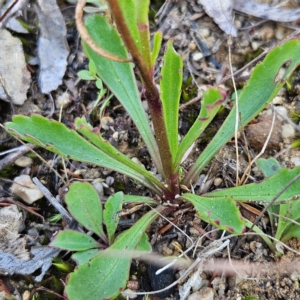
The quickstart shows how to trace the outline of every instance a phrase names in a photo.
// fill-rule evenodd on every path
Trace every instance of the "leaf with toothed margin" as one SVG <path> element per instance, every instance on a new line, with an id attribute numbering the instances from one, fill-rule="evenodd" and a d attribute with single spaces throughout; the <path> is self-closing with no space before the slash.
<path id="1" fill-rule="evenodd" d="M 210 88 L 203 93 L 203 99 L 201 105 L 201 109 L 197 118 L 194 123 L 185 136 L 179 146 L 175 163 L 175 168 L 177 171 L 182 160 L 186 153 L 195 141 L 199 137 L 215 116 L 219 109 L 222 104 L 224 103 L 225 99 L 224 95 L 222 95 L 219 89 L 215 88 Z"/>
<path id="2" fill-rule="evenodd" d="M 196 209 L 200 217 L 205 221 L 223 230 L 236 234 L 242 234 L 245 230 L 245 226 L 244 221 L 240 213 L 235 201 L 227 197 L 221 197 L 212 199 L 204 197 L 199 196 L 194 194 L 187 193 L 179 198 L 184 201 L 188 201 L 192 203 Z"/>
<path id="3" fill-rule="evenodd" d="M 255 67 L 247 84 L 239 95 L 239 121 L 244 126 L 248 123 L 265 108 L 267 104 L 275 97 L 295 69 L 300 63 L 300 42 L 296 39 L 292 39 L 276 47 L 270 51 L 262 62 Z M 190 169 L 183 180 L 182 184 L 189 186 L 192 182 L 196 180 L 197 176 L 211 160 L 223 145 L 229 141 L 234 134 L 236 121 L 236 107 L 234 107 L 212 140 L 199 157 Z M 284 68 L 284 72 L 281 73 L 282 68 Z M 239 128 L 242 126 L 239 123 Z"/>
<path id="4" fill-rule="evenodd" d="M 102 150 L 96 147 L 77 133 L 76 131 L 68 128 L 63 124 L 53 120 L 51 121 L 41 116 L 33 115 L 32 117 L 18 116 L 13 117 L 13 122 L 6 123 L 5 128 L 12 134 L 26 141 L 31 142 L 58 154 L 65 157 L 75 160 L 89 163 L 108 168 L 124 174 L 142 183 L 142 184 L 159 193 L 160 189 L 154 184 L 155 178 L 149 172 L 147 177 L 145 177 L 146 171 L 132 161 L 130 167 L 121 160 L 127 161 L 130 160 L 119 152 L 119 155 L 115 155 L 116 149 L 111 153 Z M 132 164 L 137 165 L 136 168 L 132 168 Z M 121 158 L 118 161 L 117 157 Z M 154 180 L 152 181 L 152 176 Z"/>
<path id="5" fill-rule="evenodd" d="M 261 182 L 248 184 L 242 186 L 219 190 L 213 191 L 203 195 L 208 198 L 212 198 L 229 197 L 236 201 L 243 201 L 241 202 L 250 201 L 263 202 L 267 203 L 272 201 L 275 195 L 276 195 L 292 180 L 300 173 L 300 167 L 296 167 L 292 170 L 285 168 Z M 284 190 L 284 192 L 278 197 L 274 203 L 282 201 L 290 201 L 294 200 L 298 197 L 299 199 L 299 193 L 300 179 Z"/>
<path id="6" fill-rule="evenodd" d="M 130 168 L 138 172 L 144 176 L 148 182 L 148 185 L 153 185 L 153 191 L 157 186 L 162 190 L 165 188 L 161 182 L 154 176 L 143 167 L 137 164 L 125 155 L 120 152 L 115 148 L 106 140 L 100 134 L 99 130 L 94 130 L 92 126 L 86 121 L 85 117 L 76 119 L 74 124 L 77 131 L 84 136 L 91 142 L 100 149 L 111 157 L 121 162 Z M 156 193 L 160 194 L 160 191 L 156 189 Z"/>
<path id="7" fill-rule="evenodd" d="M 74 272 L 70 274 L 65 291 L 69 299 L 75 300 L 90 299 L 88 300 L 113 299 L 126 287 L 126 283 L 128 279 L 131 262 L 131 259 L 134 255 L 134 251 L 145 251 L 149 254 L 149 243 L 145 240 L 148 237 L 144 234 L 147 228 L 154 220 L 158 216 L 156 212 L 150 211 L 137 221 L 132 227 L 121 234 L 119 238 L 117 238 L 114 244 L 86 263 L 80 266 Z M 157 209 L 161 212 L 164 208 L 161 207 Z"/>

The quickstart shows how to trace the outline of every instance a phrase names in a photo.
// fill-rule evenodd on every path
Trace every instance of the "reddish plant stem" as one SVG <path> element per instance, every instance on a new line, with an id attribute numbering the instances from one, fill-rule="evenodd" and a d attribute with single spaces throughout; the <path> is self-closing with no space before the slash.
<path id="1" fill-rule="evenodd" d="M 163 174 L 170 193 L 165 193 L 167 200 L 173 201 L 176 195 L 179 194 L 179 186 L 177 174 L 173 174 L 172 157 L 170 147 L 167 136 L 167 132 L 164 121 L 163 114 L 163 109 L 158 90 L 154 82 L 151 70 L 147 66 L 134 41 L 129 30 L 118 2 L 118 0 L 108 0 L 111 12 L 120 34 L 127 49 L 130 53 L 135 64 L 139 71 L 145 90 L 145 96 L 147 100 L 152 119 L 157 142 L 162 163 Z"/>

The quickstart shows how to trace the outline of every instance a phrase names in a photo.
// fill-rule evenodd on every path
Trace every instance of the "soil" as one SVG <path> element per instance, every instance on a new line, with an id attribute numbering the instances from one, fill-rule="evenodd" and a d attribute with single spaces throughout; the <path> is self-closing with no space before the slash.
<path id="1" fill-rule="evenodd" d="M 299 258 L 300 239 L 292 239 L 287 243 L 291 250 L 284 249 L 282 257 L 276 257 L 259 236 L 247 235 L 243 237 L 229 237 L 230 244 L 214 254 L 199 261 L 186 278 L 169 290 L 155 295 L 149 295 L 150 299 L 185 299 L 193 293 L 188 299 L 258 299 L 263 300 L 300 299 L 300 273 L 291 267 Z M 224 33 L 196 0 L 160 1 L 151 1 L 151 16 L 160 10 L 160 14 L 151 20 L 151 32 L 163 31 L 164 43 L 172 37 L 175 49 L 184 57 L 184 80 L 180 114 L 180 135 L 184 136 L 200 110 L 201 89 L 206 85 L 222 86 L 230 99 L 234 91 L 229 69 L 228 50 L 229 35 Z M 123 108 L 113 97 L 100 121 L 97 109 L 89 113 L 97 98 L 97 89 L 92 81 L 78 81 L 77 72 L 87 68 L 87 59 L 81 47 L 74 20 L 75 5 L 65 1 L 58 1 L 67 27 L 67 37 L 70 50 L 67 68 L 61 85 L 49 95 L 41 93 L 37 84 L 38 66 L 29 66 L 33 79 L 25 102 L 21 107 L 1 100 L 0 119 L 2 125 L 11 119 L 12 114 L 30 115 L 34 113 L 58 120 L 61 112 L 55 106 L 57 99 L 66 92 L 68 101 L 61 114 L 61 121 L 70 127 L 76 118 L 85 114 L 94 128 L 101 122 L 103 136 L 122 152 L 144 165 L 147 170 L 155 171 L 148 153 L 136 129 Z M 39 179 L 52 194 L 62 200 L 67 188 L 52 170 L 56 169 L 66 180 L 63 163 L 60 158 L 42 149 L 35 150 L 44 159 L 42 163 L 35 154 L 29 154 L 28 149 L 22 154 L 33 158 L 32 163 L 24 167 L 15 164 L 16 157 L 0 160 L 1 179 L 0 203 L 3 207 L 16 204 L 22 213 L 22 228 L 18 233 L 27 239 L 26 249 L 38 243 L 46 246 L 55 232 L 66 225 L 61 221 L 55 223 L 48 220 L 58 212 L 44 198 L 31 204 L 25 204 L 11 193 L 11 185 L 15 177 L 26 174 Z M 214 231 L 212 226 L 201 221 L 191 206 L 183 205 L 180 209 L 168 217 L 172 224 L 161 218 L 154 222 L 148 232 L 154 252 L 164 256 L 177 255 L 191 246 L 191 242 L 201 241 L 197 247 L 188 253 L 189 259 L 194 260 L 202 256 L 205 249 L 221 238 L 222 232 Z M 281 23 L 261 20 L 251 16 L 237 13 L 234 22 L 239 29 L 237 37 L 232 38 L 231 61 L 233 69 L 237 70 L 249 63 L 248 67 L 235 78 L 239 89 L 245 84 L 255 64 L 250 64 L 259 54 L 277 44 L 297 28 L 297 23 Z M 282 167 L 292 168 L 300 163 L 300 148 L 291 149 L 291 145 L 299 136 L 299 132 L 288 138 L 282 135 L 282 126 L 291 122 L 300 124 L 300 80 L 296 71 L 289 88 L 283 88 L 273 102 L 279 110 L 287 112 L 286 116 L 278 115 L 269 144 L 262 158 L 276 157 Z M 34 281 L 36 274 L 0 276 L 0 295 L 12 295 L 18 299 L 63 299 L 63 284 L 68 273 L 51 266 L 40 283 Z M 93 182 L 98 179 L 103 202 L 116 191 L 155 197 L 151 192 L 120 174 L 83 163 L 67 162 L 68 180 L 84 179 Z M 203 172 L 194 187 L 195 193 L 200 194 L 216 189 L 236 186 L 236 161 L 234 143 L 227 143 Z M 128 289 L 135 292 L 152 291 L 166 287 L 183 274 L 183 270 L 170 269 L 157 276 L 153 275 L 158 267 L 152 263 L 133 261 Z M 251 125 L 245 129 L 252 157 L 259 152 L 270 130 L 270 109 L 266 109 Z M 193 152 L 182 166 L 183 170 L 187 170 L 217 131 L 230 109 L 230 101 L 221 114 L 220 112 L 199 140 Z M 120 230 L 126 229 L 146 211 L 146 206 L 138 211 L 125 215 L 120 223 Z M 7 151 L 21 144 L 10 137 L 1 129 L 1 151 Z M 252 222 L 263 207 L 240 207 L 244 216 Z M 24 21 L 34 29 L 26 36 L 26 40 L 36 41 L 37 19 L 28 19 L 24 13 Z M 248 164 L 246 152 L 241 146 L 240 153 L 240 175 L 244 172 Z M 26 55 L 32 57 L 36 55 L 37 48 L 33 41 L 24 45 Z M 251 169 L 250 181 L 260 181 L 264 177 L 255 165 Z M 68 253 L 57 257 L 71 269 L 75 266 Z M 267 215 L 259 225 L 267 234 L 272 234 Z M 221 268 L 223 260 L 234 265 L 238 271 L 233 273 Z M 34 15 L 30 0 L 25 9 L 28 15 Z M 199 282 L 192 287 L 192 277 L 197 276 Z M 284 1 L 261 1 L 276 5 Z M 290 0 L 290 5 L 300 8 L 300 4 Z M 213 261 L 215 269 L 207 267 Z M 141 300 L 144 296 L 131 296 Z M 157 63 L 156 75 L 161 64 Z M 159 57 L 160 62 L 163 54 L 163 49 Z M 243 136 L 239 140 L 244 144 Z"/>

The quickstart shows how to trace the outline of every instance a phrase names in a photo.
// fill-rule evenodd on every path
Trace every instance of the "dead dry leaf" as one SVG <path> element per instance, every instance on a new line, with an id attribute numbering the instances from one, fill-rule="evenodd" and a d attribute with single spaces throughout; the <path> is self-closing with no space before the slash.
<path id="1" fill-rule="evenodd" d="M 259 3 L 254 1 L 234 0 L 212 0 L 208 1 L 204 0 L 197 0 L 203 7 L 206 12 L 214 21 L 226 34 L 230 34 L 235 37 L 237 36 L 237 30 L 233 23 L 233 17 L 232 13 L 233 9 L 246 14 L 249 15 L 268 20 L 276 21 L 281 22 L 291 22 L 300 19 L 300 8 L 296 9 L 285 9 L 277 7 L 273 7 L 266 4 Z"/>
<path id="2" fill-rule="evenodd" d="M 300 19 L 300 8 L 289 9 L 285 9 L 277 7 L 273 7 L 266 4 L 263 4 L 252 1 L 234 0 L 234 9 L 249 15 L 268 20 L 276 21 L 281 22 L 291 22 Z"/>
<path id="3" fill-rule="evenodd" d="M 23 222 L 23 218 L 22 213 L 18 211 L 17 205 L 12 205 L 7 207 L 0 209 L 0 250 L 4 252 L 4 253 L 8 253 L 14 256 L 15 258 L 25 260 L 25 261 L 29 259 L 29 253 L 26 249 L 26 239 L 19 236 L 19 230 Z"/>
<path id="4" fill-rule="evenodd" d="M 208 1 L 204 0 L 198 0 L 198 4 L 199 2 L 203 7 L 206 12 L 218 25 L 226 34 L 230 34 L 235 37 L 237 36 L 237 30 L 233 23 L 233 18 L 232 14 L 233 4 L 234 4 L 232 0 L 212 0 Z"/>
<path id="5" fill-rule="evenodd" d="M 39 84 L 40 88 L 43 93 L 48 93 L 56 89 L 61 84 L 67 65 L 67 58 L 69 54 L 69 49 L 66 38 L 66 34 L 67 32 L 63 17 L 59 8 L 55 0 L 38 0 L 39 7 L 36 7 L 36 9 L 40 24 L 40 35 L 38 41 L 38 55 L 40 62 Z"/>
<path id="6" fill-rule="evenodd" d="M 22 44 L 19 39 L 13 37 L 10 32 L 5 29 L 0 29 L 0 62 L 1 60 L 0 69 L 0 82 L 5 91 L 11 98 L 14 104 L 21 105 L 25 102 L 26 98 L 27 90 L 29 89 L 31 78 L 29 71 L 27 69 Z M 0 90 L 0 95 L 4 92 Z"/>

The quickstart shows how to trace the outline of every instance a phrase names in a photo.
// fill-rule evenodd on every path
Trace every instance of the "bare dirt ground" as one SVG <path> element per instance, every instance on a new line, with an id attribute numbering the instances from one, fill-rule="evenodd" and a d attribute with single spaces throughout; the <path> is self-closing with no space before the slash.
<path id="1" fill-rule="evenodd" d="M 247 81 L 255 64 L 263 58 L 253 62 L 260 54 L 276 45 L 299 28 L 297 21 L 284 22 L 265 20 L 234 9 L 234 21 L 229 24 L 229 32 L 222 30 L 214 21 L 219 23 L 218 14 L 208 15 L 201 1 L 193 0 L 151 1 L 151 31 L 163 31 L 164 43 L 172 37 L 176 50 L 182 55 L 184 63 L 184 81 L 181 109 L 180 134 L 184 136 L 200 108 L 201 90 L 205 85 L 223 86 L 230 100 L 233 90 L 228 47 L 231 32 L 237 36 L 232 37 L 231 54 L 231 64 L 234 71 L 247 66 L 234 76 L 239 90 Z M 26 67 L 31 76 L 25 102 L 18 105 L 8 97 L 0 103 L 0 120 L 2 124 L 10 120 L 13 114 L 30 115 L 34 113 L 60 120 L 70 127 L 76 117 L 86 115 L 92 125 L 101 122 L 103 136 L 129 157 L 136 157 L 147 169 L 151 169 L 151 161 L 136 130 L 123 109 L 113 98 L 101 117 L 95 110 L 89 114 L 98 95 L 94 82 L 79 80 L 76 72 L 87 68 L 87 59 L 82 49 L 74 20 L 75 4 L 65 1 L 57 1 L 67 30 L 65 36 L 68 44 L 69 52 L 59 87 L 43 93 L 39 76 L 41 67 L 37 59 L 38 45 L 37 40 L 40 28 L 35 1 L 30 1 L 23 8 L 23 16 L 19 17 L 30 29 L 28 33 L 18 33 L 11 31 L 22 43 L 26 61 Z M 121 190 L 128 194 L 137 191 L 142 195 L 152 195 L 133 182 L 114 172 L 78 162 L 68 162 L 65 167 L 60 158 L 42 149 L 34 149 L 45 160 L 42 161 L 27 148 L 19 148 L 20 143 L 10 137 L 1 128 L 0 193 L 0 206 L 6 208 L 16 204 L 18 210 L 13 212 L 12 221 L 0 217 L 0 250 L 12 254 L 15 258 L 29 260 L 32 256 L 31 247 L 48 244 L 54 232 L 64 227 L 62 220 L 55 222 L 48 219 L 57 213 L 45 197 L 32 203 L 26 202 L 12 192 L 12 184 L 17 176 L 26 175 L 37 177 L 48 190 L 62 202 L 66 188 L 53 170 L 57 171 L 69 182 L 78 179 L 91 181 L 96 185 L 103 201 L 111 194 Z M 282 257 L 278 258 L 258 236 L 248 235 L 244 238 L 231 236 L 229 246 L 200 261 L 190 272 L 188 276 L 172 289 L 156 295 L 149 295 L 150 299 L 258 299 L 263 300 L 300 299 L 300 271 L 289 269 L 283 269 L 279 263 L 293 264 L 300 258 L 296 253 L 285 249 Z M 67 275 L 75 266 L 68 253 L 47 256 L 44 252 L 42 256 L 43 263 L 36 268 L 29 266 L 34 271 L 20 274 L 16 269 L 9 275 L 3 272 L 0 258 L 0 300 L 10 296 L 14 299 L 63 299 L 63 286 Z M 178 255 L 199 239 L 199 245 L 188 255 L 192 261 L 223 234 L 201 221 L 191 207 L 185 206 L 169 218 L 182 232 L 164 219 L 158 219 L 149 229 L 149 236 L 155 252 L 165 256 Z M 269 145 L 262 157 L 275 157 L 282 167 L 292 168 L 300 165 L 300 148 L 291 149 L 291 145 L 299 136 L 300 102 L 299 74 L 297 69 L 288 87 L 283 88 L 273 102 L 279 115 Z M 200 177 L 194 189 L 199 194 L 215 189 L 235 186 L 235 148 L 230 142 L 220 152 Z M 154 291 L 170 284 L 183 275 L 183 270 L 170 269 L 157 279 L 154 274 L 157 268 L 153 265 L 134 261 L 128 288 L 134 292 Z M 250 147 L 251 155 L 255 156 L 260 150 L 270 129 L 270 110 L 268 106 L 258 119 L 245 129 Z M 188 168 L 222 123 L 230 108 L 230 101 L 222 113 L 218 114 L 204 135 L 199 138 L 197 147 L 183 167 Z M 282 9 L 300 10 L 299 1 L 259 1 Z M 253 222 L 262 207 L 241 207 L 244 216 Z M 123 217 L 124 229 L 146 211 L 146 207 Z M 14 237 L 3 239 L 1 228 L 11 222 L 15 225 Z M 222 259 L 234 265 L 237 271 L 229 273 L 219 270 Z M 51 265 L 51 260 L 55 255 L 58 262 L 65 261 L 67 269 L 63 270 Z M 261 181 L 262 175 L 254 164 L 251 171 L 254 180 Z M 299 252 L 300 244 L 299 239 L 292 239 L 287 245 Z M 246 155 L 241 147 L 241 174 L 247 165 Z M 267 217 L 260 225 L 267 234 L 271 234 Z M 35 282 L 36 278 L 46 264 L 42 282 Z M 292 133 L 286 136 L 284 126 L 291 123 Z M 216 268 L 205 265 L 213 262 Z M 62 100 L 66 104 L 60 109 Z M 144 299 L 136 295 L 131 298 Z"/>

